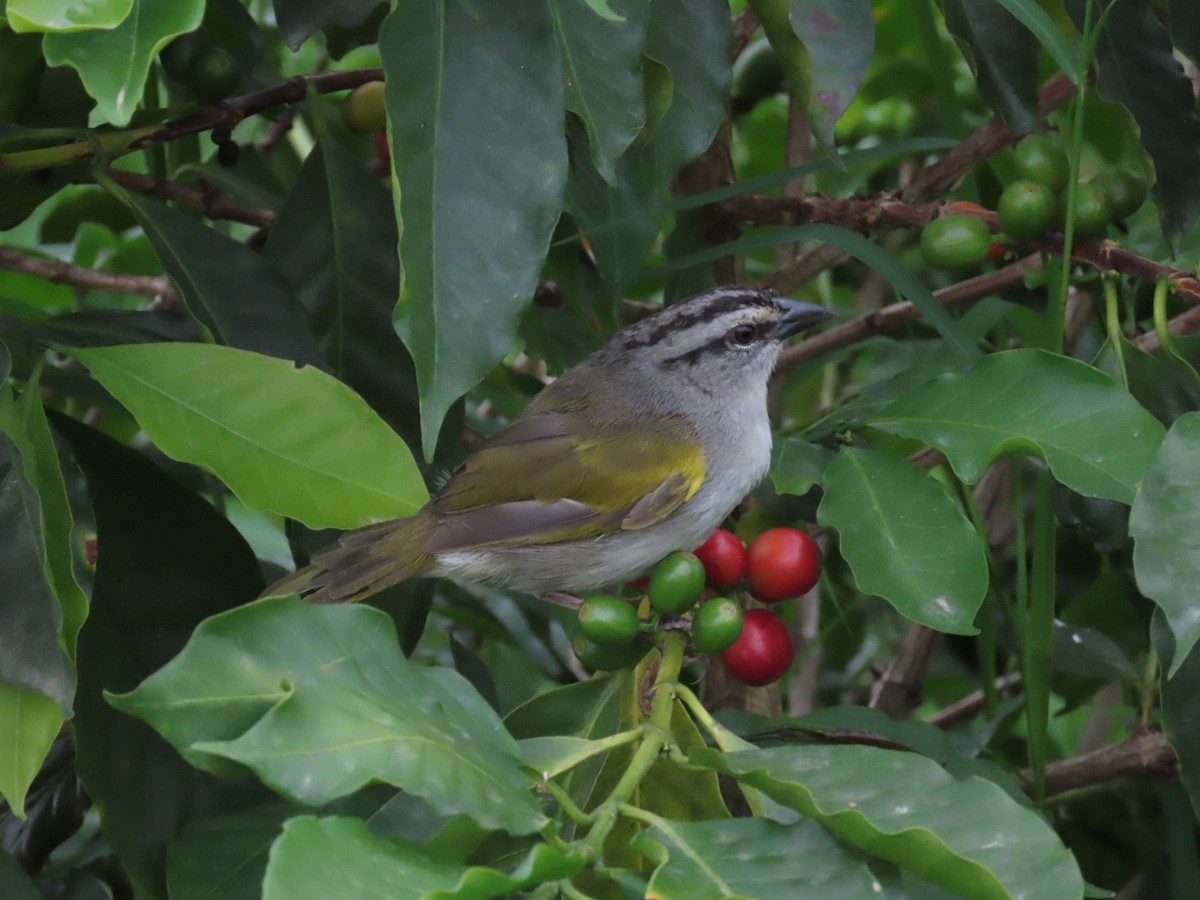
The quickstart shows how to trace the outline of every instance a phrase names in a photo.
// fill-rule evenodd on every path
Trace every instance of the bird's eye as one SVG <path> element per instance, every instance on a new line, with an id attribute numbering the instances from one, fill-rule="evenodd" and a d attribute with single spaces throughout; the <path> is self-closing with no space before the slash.
<path id="1" fill-rule="evenodd" d="M 727 341 L 732 345 L 744 347 L 748 346 L 754 342 L 758 332 L 757 328 L 751 324 L 740 324 L 731 329 L 727 336 Z"/>

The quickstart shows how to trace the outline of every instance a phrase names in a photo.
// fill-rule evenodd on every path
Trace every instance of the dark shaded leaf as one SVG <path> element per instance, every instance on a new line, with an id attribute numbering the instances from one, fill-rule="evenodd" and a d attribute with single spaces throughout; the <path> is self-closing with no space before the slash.
<path id="1" fill-rule="evenodd" d="M 296 807 L 282 802 L 273 802 L 218 816 L 191 818 L 167 845 L 166 877 L 170 900 L 259 900 L 270 847 L 281 832 L 285 821 L 301 811 Z"/>
<path id="2" fill-rule="evenodd" d="M 280 31 L 289 48 L 295 51 L 311 36 L 329 24 L 344 28 L 352 28 L 362 23 L 383 0 L 273 0 L 273 6 Z"/>
<path id="3" fill-rule="evenodd" d="M 777 492 L 800 496 L 808 492 L 818 481 L 834 456 L 833 452 L 824 447 L 810 443 L 798 437 L 777 437 L 773 443 L 770 473 L 771 480 Z"/>
<path id="4" fill-rule="evenodd" d="M 1008 126 L 1019 132 L 1030 133 L 1038 130 L 1040 118 L 1038 114 L 1038 67 L 1039 45 L 1030 31 L 996 0 L 945 0 L 944 11 L 947 26 L 962 47 L 975 72 L 981 93 L 994 110 L 1002 116 Z"/>
<path id="5" fill-rule="evenodd" d="M 35 884 L 17 862 L 6 853 L 0 852 L 0 895 L 9 900 L 42 900 L 42 896 Z"/>
<path id="6" fill-rule="evenodd" d="M 132 343 L 174 341 L 198 342 L 202 337 L 193 321 L 177 312 L 166 310 L 152 310 L 99 309 L 65 313 L 38 322 L 16 333 L 22 338 L 81 347 L 93 347 Z"/>
<path id="7" fill-rule="evenodd" d="M 1175 46 L 1189 57 L 1195 63 L 1200 64 L 1200 6 L 1188 0 L 1168 0 L 1171 33 Z"/>
<path id="8" fill-rule="evenodd" d="M 1200 689 L 1200 653 L 1195 648 L 1181 659 L 1161 609 L 1155 613 L 1151 631 L 1162 666 L 1174 668 L 1174 675 L 1160 684 L 1164 733 L 1178 757 L 1181 780 L 1190 798 L 1194 814 L 1200 820 L 1200 706 L 1196 702 L 1197 693 Z"/>

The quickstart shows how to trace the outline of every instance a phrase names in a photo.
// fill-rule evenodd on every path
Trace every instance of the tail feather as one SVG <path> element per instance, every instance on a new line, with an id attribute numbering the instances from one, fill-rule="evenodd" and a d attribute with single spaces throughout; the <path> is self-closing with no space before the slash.
<path id="1" fill-rule="evenodd" d="M 355 602 L 422 573 L 433 562 L 433 556 L 424 550 L 431 524 L 424 516 L 418 515 L 410 518 L 379 523 L 344 534 L 335 545 L 314 556 L 311 564 L 279 580 L 265 590 L 261 596 L 277 596 L 295 592 L 305 594 L 306 601 L 323 604 Z"/>

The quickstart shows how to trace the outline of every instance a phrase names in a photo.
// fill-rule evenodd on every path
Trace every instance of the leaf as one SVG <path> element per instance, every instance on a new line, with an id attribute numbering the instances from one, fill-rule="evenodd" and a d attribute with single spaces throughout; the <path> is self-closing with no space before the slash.
<path id="1" fill-rule="evenodd" d="M 230 771 L 229 760 L 250 768 L 271 787 L 298 803 L 317 805 L 345 796 L 374 781 L 392 784 L 428 800 L 440 814 L 464 812 L 485 827 L 528 835 L 546 822 L 529 789 L 531 780 L 522 772 L 516 744 L 487 704 L 457 672 L 412 664 L 400 654 L 393 625 L 385 613 L 366 607 L 307 605 L 293 596 L 257 602 L 201 623 L 183 653 L 131 693 L 109 699 L 118 709 L 146 720 L 194 764 L 218 771 Z"/>
<path id="2" fill-rule="evenodd" d="M 972 622 L 988 590 L 988 567 L 982 540 L 943 486 L 905 461 L 888 453 L 844 447 L 829 465 L 822 480 L 824 492 L 818 511 L 818 522 L 838 530 L 840 551 L 850 565 L 861 591 L 882 596 L 906 617 L 940 631 L 958 634 L 977 634 Z"/>
<path id="3" fill-rule="evenodd" d="M 294 52 L 311 36 L 328 25 L 349 29 L 358 26 L 368 18 L 382 0 L 273 0 L 273 6 L 280 32 L 289 48 Z"/>
<path id="4" fill-rule="evenodd" d="M 313 528 L 348 528 L 413 513 L 428 496 L 408 449 L 356 393 L 313 367 L 296 368 L 291 362 L 231 348 L 201 344 L 141 344 L 70 350 L 112 394 L 126 406 L 164 454 L 205 467 L 221 478 L 248 507 L 289 516 Z"/>
<path id="5" fill-rule="evenodd" d="M 42 895 L 37 886 L 19 864 L 7 852 L 0 852 L 0 894 L 9 900 L 41 900 Z"/>
<path id="6" fill-rule="evenodd" d="M 1176 47 L 1187 55 L 1195 63 L 1200 63 L 1200 7 L 1188 0 L 1168 0 L 1169 18 L 1172 38 Z"/>
<path id="7" fill-rule="evenodd" d="M 476 384 L 510 349 L 523 312 L 533 291 L 560 208 L 566 172 L 566 156 L 562 133 L 562 76 L 548 8 L 539 3 L 476 2 L 468 12 L 458 0 L 400 3 L 381 26 L 379 45 L 385 69 L 390 144 L 405 151 L 393 153 L 403 279 L 396 326 L 415 363 L 420 394 L 424 456 L 431 458 L 443 418 L 451 403 Z"/>
<path id="8" fill-rule="evenodd" d="M 419 848 L 397 841 L 390 841 L 374 836 L 360 820 L 346 818 L 305 816 L 289 820 L 272 849 L 263 886 L 262 900 L 326 900 L 331 897 L 344 896 L 349 886 L 356 900 L 393 900 L 398 897 L 471 900 L 514 895 L 522 888 L 571 877 L 582 868 L 583 858 L 540 843 L 509 873 L 482 866 L 465 867 L 432 859 Z"/>
<path id="9" fill-rule="evenodd" d="M 635 0 L 620 0 L 612 17 L 598 15 L 587 0 L 551 0 L 549 6 L 554 24 L 554 33 L 561 54 L 564 101 L 566 108 L 580 117 L 587 129 L 592 161 L 600 175 L 611 184 L 616 180 L 615 164 L 641 130 L 646 118 L 641 56 L 651 5 Z"/>
<path id="10" fill-rule="evenodd" d="M 817 821 L 846 842 L 907 869 L 948 890 L 981 898 L 1039 897 L 1067 898 L 1083 896 L 1083 881 L 1073 857 L 1040 815 L 1019 805 L 994 784 L 972 776 L 959 782 L 933 761 L 919 755 L 864 746 L 793 746 L 724 754 L 708 749 L 693 749 L 689 756 L 694 763 L 728 774 Z"/>
<path id="11" fill-rule="evenodd" d="M 946 374 L 906 395 L 872 418 L 871 426 L 921 440 L 944 452 L 958 476 L 970 484 L 976 483 L 992 461 L 1011 452 L 1033 452 L 1043 458 L 1058 481 L 1087 496 L 1130 503 L 1163 438 L 1163 428 L 1120 384 L 1080 361 L 1034 349 L 1020 349 L 988 355 L 963 374 Z"/>
<path id="12" fill-rule="evenodd" d="M 1039 48 L 1033 34 L 1003 5 L 992 0 L 946 0 L 944 11 L 947 27 L 962 47 L 975 72 L 981 94 L 1002 117 L 1007 125 L 1018 132 L 1029 133 L 1039 130 L 1038 95 L 1038 64 Z M 1037 4 L 1027 4 L 1043 13 Z"/>
<path id="13" fill-rule="evenodd" d="M 1174 242 L 1194 224 L 1200 214 L 1200 184 L 1194 176 L 1200 165 L 1200 118 L 1196 115 L 1191 84 L 1179 61 L 1174 58 L 1169 36 L 1151 4 L 1108 1 L 1097 4 L 1093 20 L 1103 13 L 1107 17 L 1095 49 L 1099 68 L 1098 91 L 1103 98 L 1125 105 L 1137 123 L 1141 145 L 1153 160 L 1156 176 L 1153 190 L 1160 209 L 1164 230 L 1169 241 Z M 1083 27 L 1085 0 L 1066 0 L 1066 9 L 1078 27 Z"/>
<path id="14" fill-rule="evenodd" d="M 25 816 L 24 804 L 27 792 L 38 773 L 64 721 L 63 712 L 53 700 L 41 693 L 11 684 L 0 682 L 0 795 L 16 815 Z"/>
<path id="15" fill-rule="evenodd" d="M 1163 730 L 1171 746 L 1177 754 L 1181 780 L 1188 794 L 1196 816 L 1200 818 L 1200 708 L 1195 701 L 1200 685 L 1200 653 L 1193 648 L 1191 653 L 1181 654 L 1175 648 L 1160 609 L 1155 614 L 1151 629 L 1162 666 L 1172 666 L 1175 674 L 1161 682 Z"/>
<path id="16" fill-rule="evenodd" d="M 129 204 L 193 318 L 219 343 L 323 368 L 327 367 L 307 326 L 307 319 L 288 281 L 265 260 L 244 245 L 155 200 L 112 186 L 112 190 Z M 222 260 L 220 265 L 212 265 L 214 259 Z"/>
<path id="17" fill-rule="evenodd" d="M 295 806 L 280 802 L 271 802 L 229 814 L 192 818 L 167 845 L 166 875 L 169 897 L 174 900 L 259 900 L 270 847 L 281 832 L 285 821 L 300 812 Z"/>
<path id="18" fill-rule="evenodd" d="M 30 32 L 68 32 L 92 29 L 110 29 L 120 24 L 130 13 L 134 0 L 89 0 L 70 2 L 59 0 L 8 0 L 4 13 L 12 30 L 17 33 Z"/>
<path id="19" fill-rule="evenodd" d="M 1082 78 L 1075 50 L 1071 43 L 1045 9 L 1035 0 L 997 0 L 998 5 L 1003 7 L 1026 27 L 1047 51 L 1061 70 L 1065 73 L 1073 84 L 1079 84 Z"/>
<path id="20" fill-rule="evenodd" d="M 735 896 L 752 897 L 758 900 L 791 900 L 798 897 L 871 897 L 875 892 L 875 878 L 860 857 L 813 820 L 803 820 L 790 826 L 759 818 L 711 821 L 677 822 L 644 813 L 651 827 L 634 838 L 633 848 L 656 864 L 646 895 L 665 900 L 702 900 Z"/>
<path id="21" fill-rule="evenodd" d="M 399 263 L 396 255 L 397 227 L 390 196 L 377 178 L 333 138 L 324 116 L 313 116 L 318 143 L 306 160 L 271 230 L 263 256 L 278 271 L 284 273 L 318 335 L 319 351 L 336 376 L 358 392 L 413 448 L 420 444 L 419 408 L 413 362 L 392 326 L 392 312 L 399 289 Z"/>
<path id="22" fill-rule="evenodd" d="M 833 455 L 828 449 L 795 437 L 776 437 L 773 445 L 770 472 L 772 482 L 777 492 L 801 496 L 808 492 L 821 478 Z"/>
<path id="23" fill-rule="evenodd" d="M 133 0 L 129 13 L 115 28 L 46 34 L 42 51 L 51 66 L 67 65 L 77 70 L 90 96 L 94 98 L 107 121 L 116 126 L 126 126 L 141 101 L 150 65 L 157 53 L 175 37 L 199 28 L 203 17 L 204 0 Z"/>
<path id="24" fill-rule="evenodd" d="M 1128 531 L 1134 540 L 1134 570 L 1140 593 L 1156 602 L 1165 616 L 1177 646 L 1167 677 L 1173 677 L 1200 640 L 1200 605 L 1196 604 L 1195 587 L 1200 576 L 1200 477 L 1200 413 L 1192 412 L 1180 417 L 1171 428 L 1132 505 Z"/>
<path id="25" fill-rule="evenodd" d="M 192 320 L 178 312 L 166 310 L 88 309 L 53 316 L 21 330 L 20 335 L 25 339 L 82 347 L 91 347 L 144 342 L 187 341 L 195 342 L 201 339 L 198 329 Z"/>
<path id="26" fill-rule="evenodd" d="M 808 73 L 812 95 L 804 97 L 814 134 L 828 152 L 835 152 L 832 130 L 858 92 L 870 64 L 874 48 L 874 19 L 870 0 L 789 0 L 789 20 L 795 32 L 804 43 L 812 70 Z"/>

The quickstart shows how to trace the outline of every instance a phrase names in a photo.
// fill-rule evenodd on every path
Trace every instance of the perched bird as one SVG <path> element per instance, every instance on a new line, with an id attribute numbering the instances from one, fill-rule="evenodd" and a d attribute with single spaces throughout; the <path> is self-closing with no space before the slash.
<path id="1" fill-rule="evenodd" d="M 532 594 L 585 591 L 638 576 L 669 552 L 699 545 L 768 472 L 772 440 L 767 407 L 767 385 L 784 340 L 832 315 L 826 308 L 748 287 L 726 285 L 672 305 L 618 332 L 599 350 L 545 388 L 513 422 L 483 443 L 415 516 L 374 524 L 348 533 L 308 565 L 267 589 L 268 596 L 302 590 L 313 603 L 356 601 L 416 575 L 493 581 Z"/>

